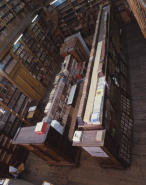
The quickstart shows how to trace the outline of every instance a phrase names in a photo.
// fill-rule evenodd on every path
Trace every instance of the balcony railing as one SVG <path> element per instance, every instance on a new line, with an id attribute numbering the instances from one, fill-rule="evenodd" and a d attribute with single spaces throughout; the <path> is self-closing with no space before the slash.
<path id="1" fill-rule="evenodd" d="M 127 0 L 129 4 L 129 5 L 131 8 L 138 23 L 145 38 L 146 38 L 146 0 Z"/>

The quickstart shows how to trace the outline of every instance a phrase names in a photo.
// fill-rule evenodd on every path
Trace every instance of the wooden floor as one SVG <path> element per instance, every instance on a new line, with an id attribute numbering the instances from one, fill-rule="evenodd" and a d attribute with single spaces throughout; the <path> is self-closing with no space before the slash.
<path id="1" fill-rule="evenodd" d="M 65 167 L 60 167 L 48 166 L 45 161 L 32 154 L 30 154 L 28 158 L 26 167 L 28 171 L 24 175 L 23 173 L 23 178 L 31 182 L 35 185 L 41 185 L 44 179 L 55 185 L 146 185 L 146 41 L 143 36 L 137 24 L 135 23 L 131 23 L 125 27 L 124 32 L 127 39 L 127 54 L 129 57 L 130 72 L 131 86 L 133 105 L 134 128 L 133 143 L 132 159 L 132 163 L 131 167 L 126 170 L 104 169 L 99 167 L 97 163 L 89 156 L 83 151 L 81 155 L 80 164 L 81 164 L 79 168 Z"/>

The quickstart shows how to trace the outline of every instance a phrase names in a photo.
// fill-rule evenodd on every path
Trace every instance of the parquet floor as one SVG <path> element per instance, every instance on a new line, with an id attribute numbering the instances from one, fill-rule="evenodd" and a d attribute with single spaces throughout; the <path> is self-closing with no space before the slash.
<path id="1" fill-rule="evenodd" d="M 126 41 L 127 47 L 125 47 L 126 52 L 126 56 L 128 56 L 130 73 L 131 89 L 133 106 L 134 128 L 133 140 L 132 155 L 132 163 L 131 167 L 126 170 L 106 169 L 100 168 L 96 162 L 89 156 L 82 151 L 80 162 L 81 166 L 79 168 L 65 167 L 60 167 L 48 166 L 45 161 L 44 161 L 33 154 L 30 154 L 27 161 L 27 167 L 28 171 L 22 175 L 24 179 L 31 182 L 35 185 L 41 185 L 44 179 L 55 185 L 146 185 L 146 41 L 143 36 L 137 24 L 138 23 L 131 23 L 124 27 L 124 34 Z"/>

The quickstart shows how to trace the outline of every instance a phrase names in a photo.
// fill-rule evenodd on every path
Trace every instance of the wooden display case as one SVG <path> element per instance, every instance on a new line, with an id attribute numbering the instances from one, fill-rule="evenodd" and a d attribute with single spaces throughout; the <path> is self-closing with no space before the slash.
<path id="1" fill-rule="evenodd" d="M 64 45 L 63 43 L 61 49 L 60 47 L 60 51 L 61 57 L 62 55 L 65 59 L 65 55 L 66 56 L 70 54 L 76 58 L 78 62 L 86 62 L 86 67 L 89 60 L 89 56 L 90 52 L 83 39 L 80 33 L 78 33 L 73 35 L 69 37 L 67 37 L 64 41 Z"/>
<path id="2" fill-rule="evenodd" d="M 45 134 L 39 135 L 38 136 L 35 132 L 34 134 L 35 127 L 24 128 L 20 128 L 16 134 L 14 138 L 12 143 L 14 144 L 18 144 L 22 146 L 45 160 L 46 160 L 49 165 L 56 165 L 78 166 L 79 164 L 80 150 L 78 147 L 74 147 L 72 146 L 72 142 L 69 141 L 65 135 L 62 135 L 57 131 L 50 125 L 48 125 Z"/>
<path id="3" fill-rule="evenodd" d="M 89 60 L 89 62 L 85 79 L 84 87 L 77 118 L 78 122 L 78 128 L 81 130 L 89 130 L 106 129 L 106 132 L 111 136 L 118 147 L 118 153 L 117 157 L 118 161 L 121 161 L 122 166 L 126 167 L 130 165 L 131 161 L 131 139 L 132 133 L 133 123 L 131 115 L 131 106 L 129 86 L 128 79 L 128 67 L 126 61 L 126 59 L 120 50 L 120 40 L 119 27 L 114 14 L 112 12 L 109 5 L 102 10 L 101 17 L 98 17 L 98 25 L 96 28 L 92 47 L 93 51 L 90 57 L 95 57 L 92 67 Z M 97 38 L 97 33 L 100 35 Z"/>
<path id="4" fill-rule="evenodd" d="M 94 157 L 96 161 L 100 164 L 101 167 L 105 167 L 114 168 L 124 169 L 121 162 L 118 158 L 119 151 L 119 147 L 109 133 L 104 130 L 100 130 L 102 131 L 83 131 L 82 136 L 81 143 L 73 143 L 73 146 L 77 146 L 80 147 L 93 157 Z M 103 132 L 103 141 L 100 141 L 100 142 L 96 140 L 97 134 L 99 132 Z"/>

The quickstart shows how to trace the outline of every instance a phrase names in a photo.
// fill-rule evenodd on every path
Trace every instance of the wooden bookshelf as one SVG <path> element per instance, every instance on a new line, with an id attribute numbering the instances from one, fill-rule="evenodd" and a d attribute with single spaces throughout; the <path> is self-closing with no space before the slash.
<path id="1" fill-rule="evenodd" d="M 12 140 L 17 131 L 19 127 L 28 126 L 32 125 L 28 121 L 26 117 L 27 112 L 31 101 L 30 100 L 27 96 L 23 94 L 21 90 L 19 89 L 1 73 L 0 74 L 0 167 L 1 175 L 0 177 L 5 177 L 9 176 L 11 177 L 8 171 L 10 165 L 15 165 L 18 160 L 21 164 L 21 162 L 25 162 L 28 152 L 22 148 L 16 145 L 12 145 Z M 5 61 L 9 61 L 12 57 L 8 56 L 5 60 Z M 4 64 L 3 68 L 8 62 L 4 62 Z"/>
<path id="2" fill-rule="evenodd" d="M 0 32 L 1 34 L 0 39 L 1 43 L 0 46 L 2 46 L 5 41 L 9 38 L 18 27 L 22 21 L 26 18 L 28 14 L 27 10 L 31 10 L 33 7 L 32 8 L 29 4 L 30 1 L 27 2 L 27 7 L 26 4 L 23 2 L 25 1 L 13 0 L 8 1 L 6 0 L 1 0 L 0 3 L 0 17 L 1 15 L 0 22 Z"/>
<path id="3" fill-rule="evenodd" d="M 66 37 L 67 37 L 78 32 L 81 32 L 83 37 L 93 34 L 93 30 L 95 29 L 95 25 L 96 17 L 97 16 L 99 11 L 99 7 L 102 5 L 105 5 L 111 2 L 109 1 L 103 1 L 95 0 L 91 1 L 83 0 L 79 2 L 76 0 L 72 1 L 68 0 L 69 1 L 66 1 L 60 5 L 59 6 L 55 6 L 55 4 L 49 7 L 46 11 L 49 16 L 50 20 L 54 20 L 56 15 L 57 17 L 58 15 L 58 27 L 60 32 Z M 59 15 L 53 14 L 54 10 L 56 10 L 58 14 Z"/>
<path id="4" fill-rule="evenodd" d="M 21 163 L 25 163 L 26 160 L 29 152 L 23 148 L 17 145 L 12 144 L 12 139 L 6 136 L 1 134 L 0 137 L 0 172 L 1 172 L 0 176 L 1 178 L 8 177 L 12 177 L 9 173 L 9 168 L 10 164 L 12 166 L 18 165 L 18 167 Z M 22 123 L 17 124 L 22 126 Z"/>
<path id="5" fill-rule="evenodd" d="M 4 75 L 16 86 L 25 94 L 31 99 L 40 99 L 44 94 L 47 86 L 55 70 L 60 56 L 58 52 L 59 51 L 60 41 L 58 38 L 53 36 L 53 32 L 51 28 L 47 23 L 41 13 L 38 13 L 37 19 L 33 22 L 29 21 L 29 23 L 23 32 L 22 31 L 23 35 L 16 45 L 11 45 L 10 51 L 7 46 L 7 52 L 1 60 L 1 64 L 2 66 L 1 70 Z"/>
<path id="6" fill-rule="evenodd" d="M 25 95 L 13 84 L 4 76 L 0 73 L 0 105 L 2 106 L 2 110 L 4 108 L 11 113 L 15 115 L 15 117 L 17 117 L 25 122 L 26 124 L 31 125 L 25 118 L 30 104 L 30 99 Z"/>
<path id="7" fill-rule="evenodd" d="M 30 99 L 41 98 L 45 92 L 45 86 L 40 82 L 42 77 L 43 76 L 48 74 L 44 72 L 46 71 L 44 69 L 43 66 L 42 68 L 38 61 L 33 58 L 32 57 L 31 55 L 25 60 L 24 61 L 20 58 L 23 54 L 19 57 L 15 55 L 13 48 L 12 49 L 3 59 L 2 58 L 1 65 L 2 65 L 1 72 L 4 76 L 16 86 L 25 94 L 26 94 Z M 35 60 L 37 65 L 32 65 Z M 32 60 L 29 65 L 28 67 L 29 61 L 31 58 Z M 26 52 L 26 55 L 30 54 L 27 52 Z M 24 56 L 23 59 L 25 59 L 26 56 Z M 18 52 L 19 53 L 20 49 Z M 39 92 L 38 90 L 39 88 Z"/>
<path id="8" fill-rule="evenodd" d="M 41 9 L 41 14 L 43 18 L 44 18 L 46 22 L 49 26 L 50 27 L 51 27 L 52 32 L 54 36 L 56 36 L 60 38 L 60 42 L 62 43 L 64 41 L 62 40 L 66 38 L 65 37 L 61 31 L 58 27 L 58 21 L 59 23 L 58 16 L 56 16 L 52 18 L 48 11 L 43 7 L 42 11 Z"/>
<path id="9" fill-rule="evenodd" d="M 44 39 L 48 39 L 47 40 L 52 46 L 53 47 L 54 45 L 55 51 L 56 49 L 59 53 L 59 42 L 58 38 L 54 35 L 54 30 L 50 29 L 53 27 L 49 26 L 48 25 L 44 17 L 41 13 L 42 12 L 41 10 L 38 17 L 35 21 L 36 24 L 38 24 L 34 26 L 38 26 L 40 29 L 42 34 L 47 38 Z"/>
<path id="10" fill-rule="evenodd" d="M 17 131 L 19 127 L 22 127 L 27 125 L 31 125 L 25 118 L 28 108 L 28 99 L 26 96 L 24 101 L 22 100 L 22 96 L 23 94 L 17 89 L 15 89 L 15 91 L 10 99 L 9 104 L 8 102 L 6 107 L 6 103 L 1 100 L 0 103 L 0 165 L 1 177 L 7 177 L 7 176 L 11 177 L 8 170 L 10 165 L 15 165 L 17 161 L 20 163 L 25 161 L 28 154 L 28 151 L 27 151 L 20 147 L 16 145 L 12 145 L 12 140 Z M 18 108 L 18 106 L 21 107 L 19 113 L 15 112 L 16 108 Z M 13 106 L 14 111 L 8 107 Z M 5 79 L 2 79 L 1 82 L 6 81 Z M 4 99 L 5 101 L 5 99 L 9 93 L 8 92 Z M 11 89 L 7 91 L 10 92 Z M 26 107 L 24 108 L 22 110 L 22 107 Z M 17 94 L 17 99 L 16 97 Z"/>

